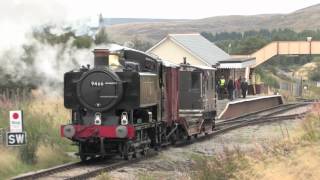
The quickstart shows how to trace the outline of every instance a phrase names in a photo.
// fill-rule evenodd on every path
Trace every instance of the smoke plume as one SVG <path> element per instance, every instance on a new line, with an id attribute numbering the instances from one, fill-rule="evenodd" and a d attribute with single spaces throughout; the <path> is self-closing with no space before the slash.
<path id="1" fill-rule="evenodd" d="M 32 33 L 35 29 L 43 27 L 44 24 L 49 24 L 54 27 L 50 32 L 57 35 L 65 33 L 65 26 L 71 26 L 73 30 L 79 28 L 66 20 L 67 10 L 56 0 L 45 1 L 41 0 L 23 1 L 25 0 L 5 0 L 0 2 L 0 62 L 1 66 L 0 71 L 2 77 L 0 77 L 0 84 L 7 84 L 8 81 L 15 83 L 19 82 L 21 85 L 28 84 L 34 84 L 38 87 L 48 92 L 62 92 L 63 74 L 82 65 L 89 64 L 92 60 L 91 49 L 78 49 L 72 45 L 72 38 L 68 41 L 64 43 L 51 44 L 46 42 L 42 42 L 34 38 Z"/>

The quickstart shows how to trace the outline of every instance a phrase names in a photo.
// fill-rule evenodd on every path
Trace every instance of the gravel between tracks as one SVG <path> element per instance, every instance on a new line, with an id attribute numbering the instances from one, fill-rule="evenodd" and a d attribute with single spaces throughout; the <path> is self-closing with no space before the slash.
<path id="1" fill-rule="evenodd" d="M 192 163 L 189 157 L 193 154 L 207 155 L 212 156 L 222 151 L 226 147 L 230 149 L 239 148 L 244 151 L 254 148 L 259 144 L 267 143 L 289 137 L 295 133 L 295 129 L 299 127 L 301 120 L 297 119 L 295 120 L 291 120 L 268 123 L 240 128 L 212 138 L 209 140 L 196 143 L 183 147 L 174 147 L 162 152 L 156 157 L 128 166 L 117 169 L 108 173 L 113 179 L 134 180 L 146 174 L 159 177 L 159 179 L 175 179 L 183 177 L 183 173 L 189 170 Z M 308 105 L 303 107 L 299 107 L 276 115 L 275 116 L 296 114 L 305 112 L 311 108 Z"/>

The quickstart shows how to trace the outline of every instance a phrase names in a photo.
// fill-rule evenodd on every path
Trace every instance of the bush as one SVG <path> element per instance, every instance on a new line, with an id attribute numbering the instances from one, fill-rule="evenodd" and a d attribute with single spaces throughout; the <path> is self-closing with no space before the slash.
<path id="1" fill-rule="evenodd" d="M 73 46 L 77 47 L 78 48 L 90 48 L 93 42 L 93 39 L 89 36 L 78 36 L 80 37 L 76 37 L 73 42 Z"/>
<path id="2" fill-rule="evenodd" d="M 309 78 L 314 81 L 320 81 L 320 68 L 319 65 L 316 69 L 309 73 Z"/>
<path id="3" fill-rule="evenodd" d="M 303 121 L 302 125 L 303 131 L 304 129 L 304 134 L 302 138 L 303 139 L 305 140 L 314 142 L 315 141 L 319 141 L 320 139 L 320 113 L 319 115 L 320 109 L 320 104 L 316 104 L 313 108 L 313 113 L 309 114 L 305 120 Z"/>
<path id="4" fill-rule="evenodd" d="M 100 29 L 98 33 L 95 35 L 95 39 L 94 41 L 96 45 L 105 44 L 109 43 L 110 42 L 107 34 L 105 30 L 106 29 L 101 28 L 103 29 Z"/>
<path id="5" fill-rule="evenodd" d="M 257 68 L 256 71 L 256 73 L 260 76 L 261 80 L 261 81 L 270 86 L 274 88 L 279 89 L 280 87 L 279 83 L 276 78 L 275 78 L 271 75 L 270 75 L 265 71 L 260 68 Z"/>
<path id="6" fill-rule="evenodd" d="M 249 163 L 244 154 L 238 150 L 235 150 L 231 151 L 226 148 L 225 147 L 223 153 L 219 154 L 216 155 L 212 157 L 200 156 L 194 156 L 193 159 L 195 162 L 194 168 L 195 170 L 193 174 L 193 179 L 206 180 L 218 180 L 231 179 L 235 179 L 237 178 L 236 173 L 241 170 L 243 170 L 249 168 Z"/>

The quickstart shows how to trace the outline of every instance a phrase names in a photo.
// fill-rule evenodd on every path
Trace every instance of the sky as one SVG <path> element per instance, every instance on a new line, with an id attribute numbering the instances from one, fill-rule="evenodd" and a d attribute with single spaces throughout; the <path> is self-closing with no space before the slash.
<path id="1" fill-rule="evenodd" d="M 63 24 L 74 23 L 75 28 L 78 22 L 83 22 L 83 18 L 94 23 L 91 24 L 97 23 L 99 13 L 102 13 L 104 17 L 117 18 L 156 18 L 179 19 L 195 19 L 215 16 L 230 15 L 246 15 L 272 13 L 289 13 L 299 9 L 319 3 L 317 0 L 266 0 L 264 1 L 258 0 L 172 0 L 0 0 L 0 49 L 3 45 L 7 46 L 13 44 L 21 44 L 25 39 L 26 34 L 33 27 L 46 23 Z"/>
<path id="2" fill-rule="evenodd" d="M 259 0 L 55 0 L 67 9 L 72 17 L 77 16 L 91 16 L 101 12 L 107 17 L 127 17 L 150 18 L 182 18 L 193 19 L 225 15 L 247 15 L 271 13 L 289 13 L 302 8 L 319 3 L 319 0 L 267 0 L 263 1 Z"/>

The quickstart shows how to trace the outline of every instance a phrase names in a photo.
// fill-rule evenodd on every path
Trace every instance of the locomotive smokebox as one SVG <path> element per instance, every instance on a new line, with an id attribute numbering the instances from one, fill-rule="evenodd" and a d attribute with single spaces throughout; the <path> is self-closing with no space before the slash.
<path id="1" fill-rule="evenodd" d="M 94 67 L 109 66 L 109 55 L 110 51 L 107 49 L 94 49 L 93 54 L 94 52 Z"/>

